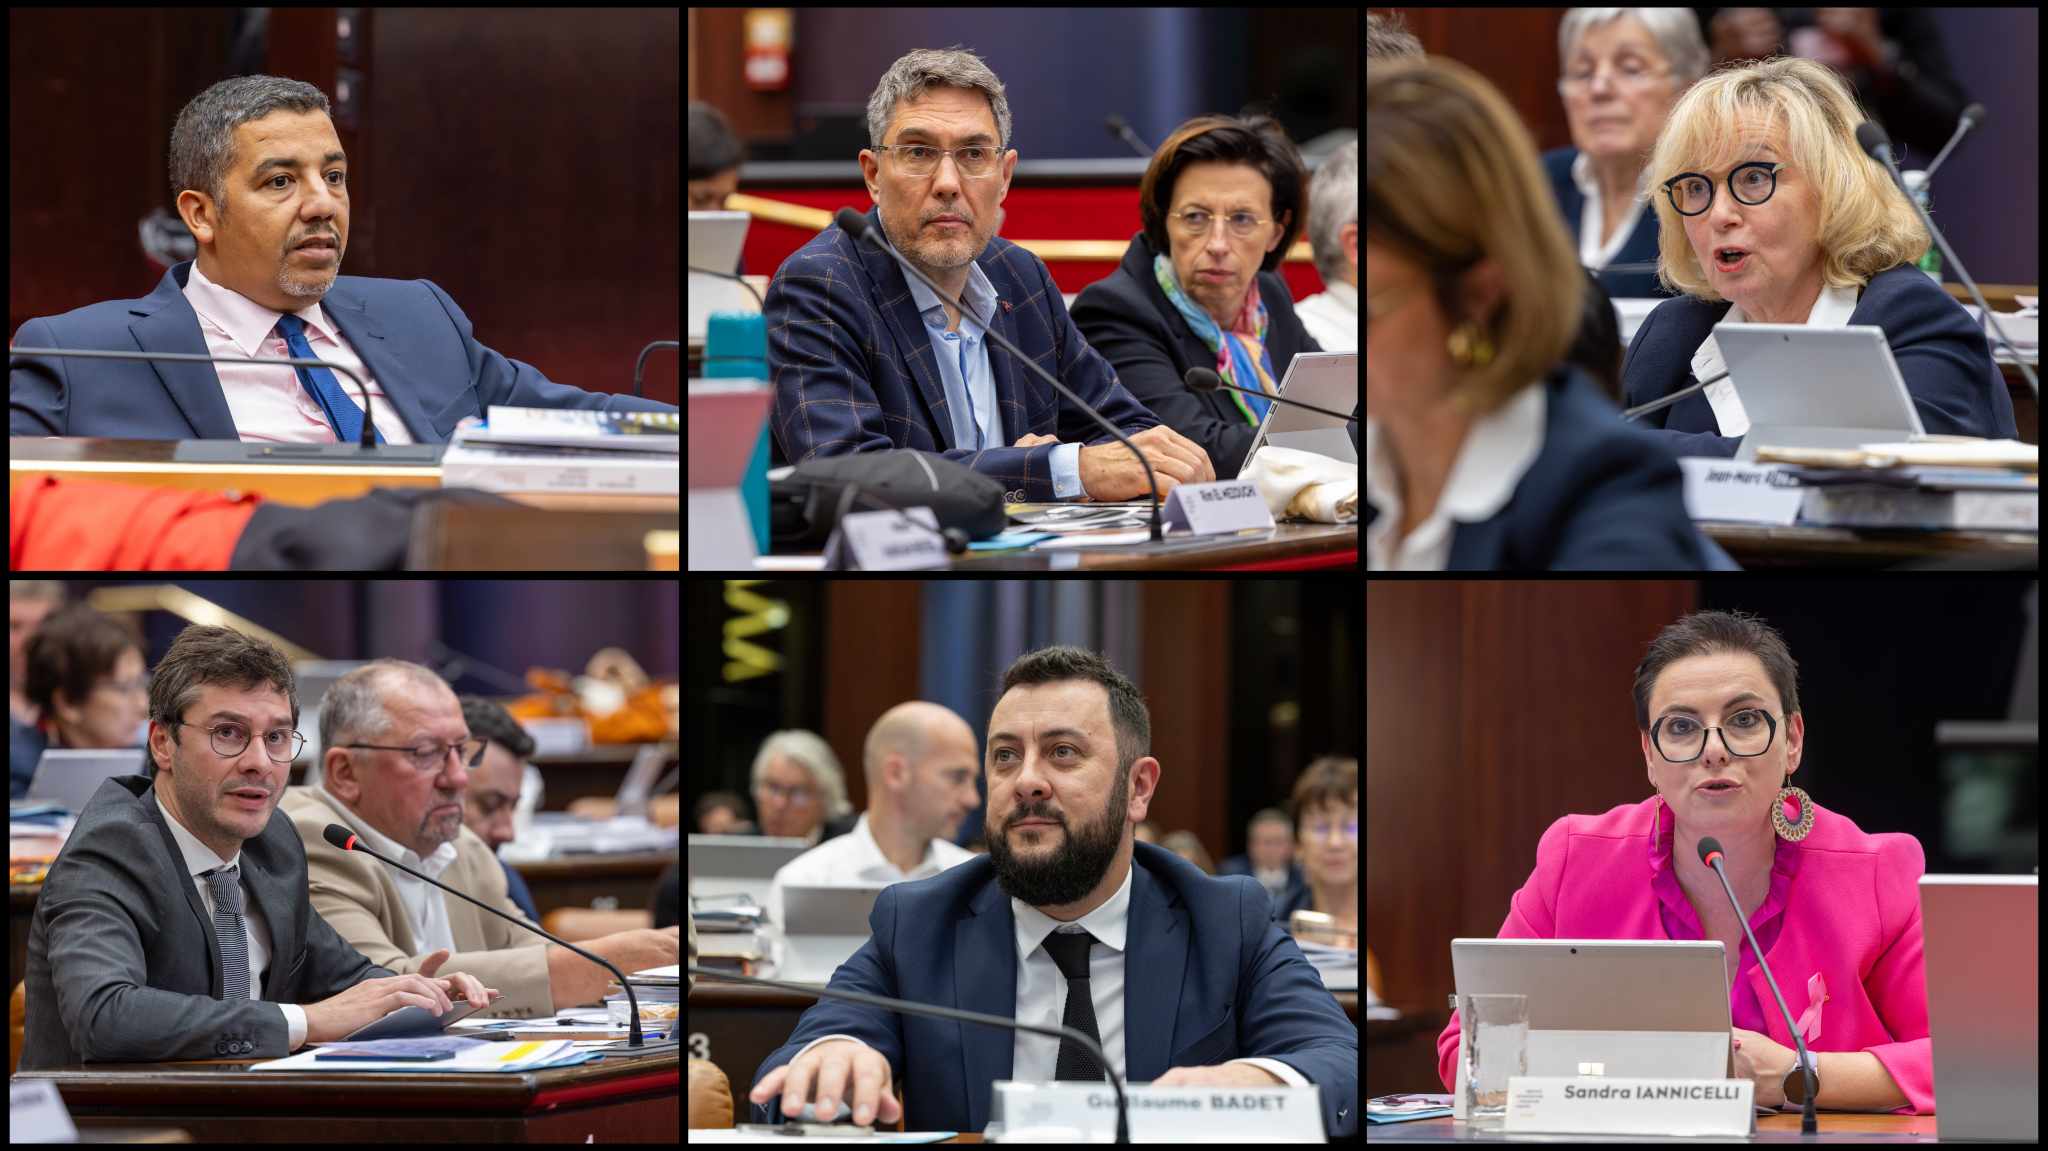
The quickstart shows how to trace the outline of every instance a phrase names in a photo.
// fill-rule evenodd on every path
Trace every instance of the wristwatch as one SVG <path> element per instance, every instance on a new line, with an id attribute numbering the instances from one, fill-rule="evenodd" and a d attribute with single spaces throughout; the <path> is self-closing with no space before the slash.
<path id="1" fill-rule="evenodd" d="M 1806 1080 L 1798 1054 L 1795 1048 L 1795 1062 L 1784 1078 L 1782 1092 L 1788 1104 L 1803 1106 L 1805 1102 L 1805 1092 Z M 1814 1074 L 1813 1082 L 1817 1093 L 1820 1085 L 1817 1056 L 1809 1052 L 1805 1057 L 1807 1066 L 1812 1066 Z"/>

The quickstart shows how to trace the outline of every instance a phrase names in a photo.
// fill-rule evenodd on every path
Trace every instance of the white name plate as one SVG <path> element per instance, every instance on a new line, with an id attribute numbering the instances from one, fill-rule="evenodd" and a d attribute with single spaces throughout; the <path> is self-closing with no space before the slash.
<path id="1" fill-rule="evenodd" d="M 1692 519 L 1789 526 L 1796 522 L 1804 491 L 1781 473 L 1779 466 L 1705 457 L 1680 457 L 1684 479 L 1684 500 Z"/>
<path id="2" fill-rule="evenodd" d="M 1326 1143 L 1318 1087 L 1208 1087 L 1125 1085 L 1131 1141 L 1235 1143 Z M 1116 1094 L 1109 1084 L 1000 1082 L 994 1084 L 992 1118 L 1002 1123 L 1004 1141 L 1112 1142 L 1116 1128 Z"/>
<path id="3" fill-rule="evenodd" d="M 1186 527 L 1193 535 L 1218 534 L 1254 528 L 1271 528 L 1274 522 L 1269 508 L 1255 485 L 1249 481 L 1233 480 L 1177 485 L 1168 497 L 1162 515 L 1166 526 Z"/>
<path id="4" fill-rule="evenodd" d="M 851 513 L 843 517 L 824 550 L 828 569 L 874 571 L 946 567 L 951 559 L 937 530 L 936 514 L 927 506 L 905 509 L 901 515 L 892 510 Z"/>
<path id="5" fill-rule="evenodd" d="M 1515 1076 L 1509 1079 L 1505 1129 L 1510 1132 L 1682 1136 L 1746 1136 L 1754 1132 L 1753 1080 Z"/>

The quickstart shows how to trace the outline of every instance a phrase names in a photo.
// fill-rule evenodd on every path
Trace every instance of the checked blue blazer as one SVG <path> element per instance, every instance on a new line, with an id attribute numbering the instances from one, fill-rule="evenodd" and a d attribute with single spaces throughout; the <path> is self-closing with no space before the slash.
<path id="1" fill-rule="evenodd" d="M 790 462 L 856 452 L 907 448 L 939 453 L 1001 483 L 1013 502 L 1054 500 L 1048 456 L 1053 446 L 966 448 L 956 445 L 932 348 L 903 272 L 890 257 L 832 226 L 804 245 L 779 267 L 764 300 L 769 370 L 775 393 L 771 425 L 781 453 Z M 997 236 L 975 260 L 1001 300 L 993 328 L 1131 435 L 1161 422 L 1120 384 L 1111 365 L 1090 347 L 1068 316 L 1062 296 L 1041 259 Z M 1063 442 L 1097 443 L 1111 440 L 1091 418 L 1016 365 L 1009 353 L 989 342 L 990 365 L 1005 439 L 1013 443 L 1027 433 L 1056 436 Z M 870 228 L 880 231 L 878 208 L 870 208 Z"/>

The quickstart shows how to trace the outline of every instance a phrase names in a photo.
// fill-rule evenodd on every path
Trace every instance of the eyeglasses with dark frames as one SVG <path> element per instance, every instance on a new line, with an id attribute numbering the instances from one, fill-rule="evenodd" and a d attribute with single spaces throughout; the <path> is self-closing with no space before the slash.
<path id="1" fill-rule="evenodd" d="M 1698 759 L 1706 750 L 1708 732 L 1718 732 L 1730 756 L 1750 758 L 1765 754 L 1774 742 L 1775 718 L 1762 708 L 1745 708 L 1727 717 L 1723 726 L 1705 727 L 1695 717 L 1683 714 L 1666 715 L 1658 719 L 1651 730 L 1653 744 L 1664 758 L 1671 763 L 1688 763 Z M 1674 746 L 1668 749 L 1662 745 L 1668 738 Z M 1664 727 L 1668 722 L 1674 725 L 1670 731 Z M 1756 738 L 1760 733 L 1763 737 L 1760 743 Z M 1731 738 L 1730 726 L 1735 733 Z"/>
<path id="2" fill-rule="evenodd" d="M 1769 200 L 1775 191 L 1778 172 L 1789 165 L 1781 162 L 1756 161 L 1734 166 L 1725 181 L 1736 201 L 1747 206 L 1757 206 Z M 1673 209 L 1683 216 L 1695 216 L 1703 213 L 1711 207 L 1716 185 L 1707 175 L 1685 171 L 1661 184 Z"/>

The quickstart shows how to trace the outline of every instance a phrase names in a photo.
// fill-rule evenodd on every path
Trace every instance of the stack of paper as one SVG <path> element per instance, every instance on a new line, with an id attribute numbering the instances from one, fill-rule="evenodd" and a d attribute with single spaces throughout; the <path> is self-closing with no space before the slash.
<path id="1" fill-rule="evenodd" d="M 680 414 L 515 408 L 492 406 L 487 421 L 466 420 L 459 424 L 442 459 L 442 482 L 445 487 L 468 487 L 490 491 L 676 495 L 680 488 Z"/>

